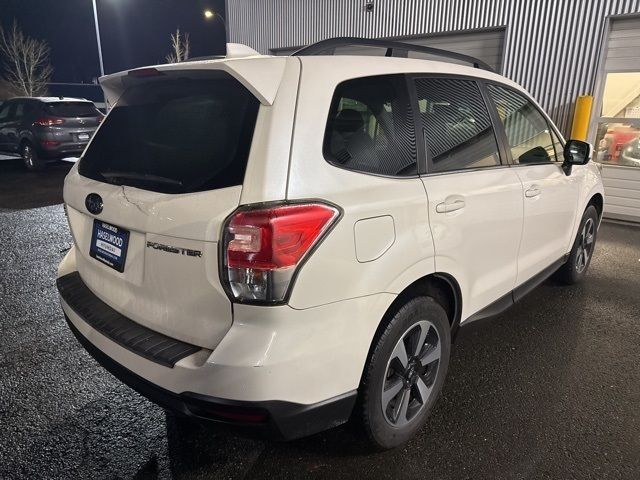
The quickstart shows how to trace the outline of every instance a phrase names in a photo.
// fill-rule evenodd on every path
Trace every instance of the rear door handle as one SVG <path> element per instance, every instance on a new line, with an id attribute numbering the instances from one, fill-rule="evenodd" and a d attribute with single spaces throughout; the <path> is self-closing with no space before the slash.
<path id="1" fill-rule="evenodd" d="M 540 189 L 535 186 L 533 186 L 531 187 L 525 191 L 525 197 L 530 198 L 536 197 L 540 195 L 541 192 Z"/>
<path id="2" fill-rule="evenodd" d="M 459 210 L 465 207 L 465 204 L 464 200 L 454 200 L 456 201 L 444 202 L 436 205 L 436 213 L 447 213 Z"/>

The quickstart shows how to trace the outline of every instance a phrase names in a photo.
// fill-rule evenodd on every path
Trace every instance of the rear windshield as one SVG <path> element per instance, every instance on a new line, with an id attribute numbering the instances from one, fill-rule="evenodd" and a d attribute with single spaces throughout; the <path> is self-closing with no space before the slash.
<path id="1" fill-rule="evenodd" d="M 56 102 L 54 103 L 47 103 L 45 108 L 50 115 L 58 117 L 72 118 L 81 117 L 96 117 L 101 115 L 93 103 L 85 102 Z"/>
<path id="2" fill-rule="evenodd" d="M 164 193 L 184 193 L 216 189 L 242 184 L 259 104 L 258 100 L 238 82 L 226 74 L 222 78 L 219 73 L 215 78 L 190 78 L 158 79 L 127 89 L 101 126 L 79 164 L 79 174 L 93 179 L 117 185 L 126 185 Z"/>

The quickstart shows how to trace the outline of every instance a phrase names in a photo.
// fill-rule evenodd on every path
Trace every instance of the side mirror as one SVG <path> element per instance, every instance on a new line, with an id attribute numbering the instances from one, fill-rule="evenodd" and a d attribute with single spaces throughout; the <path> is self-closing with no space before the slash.
<path id="1" fill-rule="evenodd" d="M 572 165 L 584 165 L 591 160 L 593 150 L 591 144 L 578 140 L 570 140 L 565 144 L 564 151 L 564 160 L 562 167 L 566 175 L 571 175 Z"/>

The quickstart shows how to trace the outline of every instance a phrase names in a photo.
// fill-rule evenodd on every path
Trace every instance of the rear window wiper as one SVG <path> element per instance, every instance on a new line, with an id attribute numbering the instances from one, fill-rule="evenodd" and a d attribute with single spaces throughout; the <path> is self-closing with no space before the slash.
<path id="1" fill-rule="evenodd" d="M 179 187 L 183 187 L 183 182 L 173 179 L 151 174 L 128 172 L 107 171 L 109 172 L 100 172 L 101 176 L 110 181 L 112 180 L 116 181 L 119 179 L 139 181 L 168 185 Z"/>

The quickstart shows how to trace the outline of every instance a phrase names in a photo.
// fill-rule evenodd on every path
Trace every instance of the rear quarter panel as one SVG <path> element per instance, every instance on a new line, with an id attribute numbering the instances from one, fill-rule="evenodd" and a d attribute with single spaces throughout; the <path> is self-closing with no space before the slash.
<path id="1" fill-rule="evenodd" d="M 429 225 L 426 193 L 419 178 L 391 178 L 350 171 L 329 164 L 323 156 L 322 149 L 324 134 L 332 97 L 337 84 L 347 79 L 370 75 L 402 73 L 396 69 L 402 62 L 383 62 L 369 63 L 366 59 L 333 57 L 325 60 L 303 58 L 295 125 L 291 154 L 287 199 L 323 199 L 342 208 L 342 216 L 337 225 L 301 268 L 289 302 L 292 307 L 301 309 L 352 298 L 385 292 L 397 294 L 417 279 L 434 271 L 433 246 Z M 393 220 L 374 220 L 386 216 Z M 362 222 L 374 218 L 363 227 Z M 361 248 L 369 242 L 371 248 Z M 404 62 L 405 67 L 414 62 Z"/>

